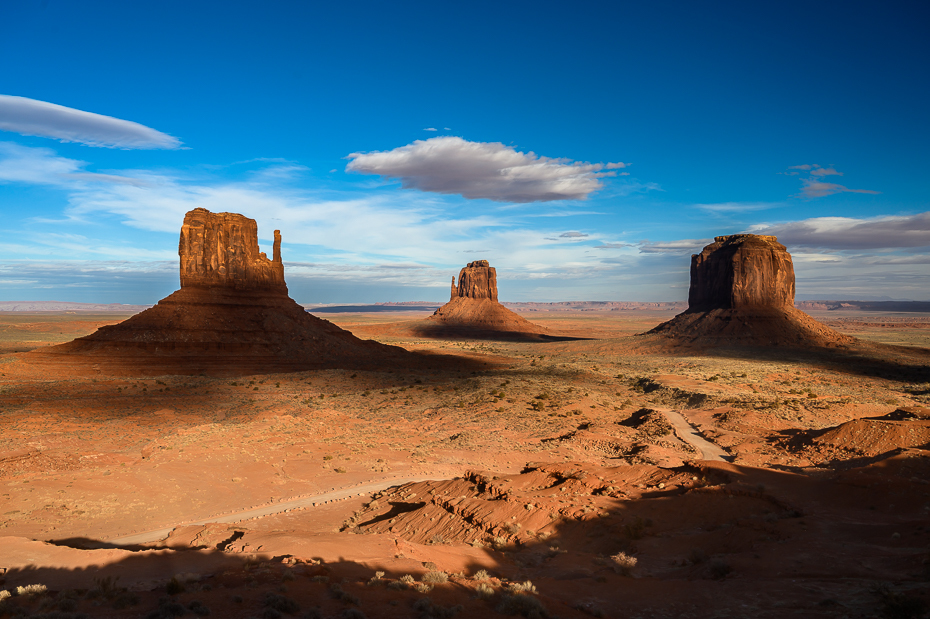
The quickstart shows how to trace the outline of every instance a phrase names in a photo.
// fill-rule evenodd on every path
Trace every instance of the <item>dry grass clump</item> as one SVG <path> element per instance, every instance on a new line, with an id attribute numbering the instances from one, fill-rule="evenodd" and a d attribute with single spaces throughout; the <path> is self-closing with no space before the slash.
<path id="1" fill-rule="evenodd" d="M 637 565 L 638 559 L 621 551 L 610 557 L 614 564 L 614 570 L 619 574 L 626 576 L 631 576 L 633 568 Z"/>
<path id="2" fill-rule="evenodd" d="M 489 585 L 485 583 L 480 583 L 476 588 L 476 592 L 479 598 L 483 599 L 487 599 L 493 596 L 495 592 L 494 588 Z"/>
<path id="3" fill-rule="evenodd" d="M 448 574 L 442 571 L 428 571 L 422 578 L 422 582 L 425 583 L 434 585 L 439 584 L 443 584 L 448 582 Z"/>
<path id="4" fill-rule="evenodd" d="M 47 591 L 47 586 L 40 584 L 31 584 L 33 585 L 19 586 L 15 589 L 18 596 L 33 596 L 45 594 Z"/>
<path id="5" fill-rule="evenodd" d="M 8 598 L 12 595 L 10 591 L 6 590 L 0 590 L 0 601 L 4 600 Z"/>
<path id="6" fill-rule="evenodd" d="M 475 573 L 472 577 L 472 579 L 477 581 L 489 579 L 491 576 L 487 570 L 481 569 Z"/>

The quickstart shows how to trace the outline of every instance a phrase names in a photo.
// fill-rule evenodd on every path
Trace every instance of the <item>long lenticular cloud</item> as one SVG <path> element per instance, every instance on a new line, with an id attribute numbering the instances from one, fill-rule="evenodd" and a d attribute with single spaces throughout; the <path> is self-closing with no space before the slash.
<path id="1" fill-rule="evenodd" d="M 181 140 L 138 123 L 19 96 L 0 95 L 0 130 L 14 132 L 23 135 L 51 138 L 66 142 L 80 143 L 88 146 L 127 149 L 176 149 L 182 146 Z"/>
<path id="2" fill-rule="evenodd" d="M 442 136 L 412 143 L 389 151 L 350 154 L 346 170 L 400 180 L 403 187 L 444 194 L 457 194 L 470 199 L 486 199 L 499 202 L 524 203 L 572 199 L 581 200 L 602 187 L 599 178 L 617 174 L 603 171 L 626 167 L 626 163 L 591 164 L 538 156 L 532 152 L 523 153 L 501 143 L 471 142 L 458 137 Z"/>
<path id="3" fill-rule="evenodd" d="M 750 232 L 758 234 L 775 235 L 784 244 L 789 246 L 841 250 L 897 249 L 925 247 L 930 246 L 930 211 L 906 216 L 887 216 L 864 219 L 841 217 L 823 217 L 778 224 L 761 224 L 750 227 Z"/>

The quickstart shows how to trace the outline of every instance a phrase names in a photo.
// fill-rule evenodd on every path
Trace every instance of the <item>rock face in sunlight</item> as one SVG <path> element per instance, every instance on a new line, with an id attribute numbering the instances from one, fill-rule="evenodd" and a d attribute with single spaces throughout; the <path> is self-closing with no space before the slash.
<path id="1" fill-rule="evenodd" d="M 259 250 L 256 221 L 238 214 L 210 212 L 200 207 L 186 214 L 181 230 L 179 246 L 181 289 L 161 300 L 157 305 L 116 325 L 100 327 L 94 334 L 29 354 L 33 362 L 71 366 L 85 364 L 112 373 L 128 375 L 190 374 L 235 375 L 323 368 L 376 368 L 399 365 L 414 366 L 430 362 L 401 348 L 360 339 L 329 322 L 309 314 L 288 296 L 281 256 L 281 235 L 275 230 L 272 260 Z"/>
<path id="2" fill-rule="evenodd" d="M 497 334 L 544 334 L 546 329 L 530 322 L 498 303 L 497 276 L 496 269 L 485 260 L 480 260 L 469 263 L 460 270 L 457 287 L 453 276 L 451 290 L 450 301 L 437 310 L 433 315 L 415 329 L 420 335 L 441 337 L 448 335 L 465 335 L 478 333 Z"/>
<path id="3" fill-rule="evenodd" d="M 199 288 L 229 288 L 239 290 L 263 290 L 287 294 L 280 248 L 281 238 L 279 229 L 274 231 L 273 259 L 269 260 L 264 252 L 260 252 L 257 237 L 257 225 L 255 220 L 233 213 L 212 213 L 201 207 L 187 213 L 181 228 L 179 246 L 181 286 Z"/>
<path id="4" fill-rule="evenodd" d="M 794 307 L 795 278 L 792 260 L 785 246 L 777 242 L 776 237 L 747 234 L 715 237 L 714 242 L 692 257 L 688 310 L 651 330 L 649 334 L 661 336 L 667 344 L 719 347 L 738 346 L 832 347 L 851 344 L 855 339 L 832 330 Z"/>
<path id="5" fill-rule="evenodd" d="M 470 263 L 460 271 L 456 297 L 479 299 L 490 299 L 496 302 L 498 298 L 496 269 L 490 266 L 487 260 L 478 260 Z"/>
<path id="6" fill-rule="evenodd" d="M 793 308 L 795 289 L 795 278 L 792 260 L 784 245 L 778 243 L 776 237 L 746 234 L 726 236 L 719 236 L 699 254 L 693 255 L 691 265 L 691 283 L 689 293 L 689 311 L 704 311 L 714 309 L 775 308 Z"/>

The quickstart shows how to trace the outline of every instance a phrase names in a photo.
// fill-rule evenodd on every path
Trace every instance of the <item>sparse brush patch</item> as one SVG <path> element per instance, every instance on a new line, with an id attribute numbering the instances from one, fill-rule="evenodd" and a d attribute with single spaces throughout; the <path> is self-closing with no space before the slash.
<path id="1" fill-rule="evenodd" d="M 47 591 L 47 586 L 40 584 L 31 584 L 33 585 L 19 586 L 15 589 L 18 596 L 36 596 L 45 594 Z"/>
<path id="2" fill-rule="evenodd" d="M 188 605 L 188 609 L 195 614 L 199 616 L 206 616 L 210 615 L 210 611 L 208 607 L 198 600 L 194 600 Z"/>
<path id="3" fill-rule="evenodd" d="M 513 594 L 505 593 L 496 609 L 498 613 L 510 615 L 520 615 L 529 619 L 544 619 L 550 616 L 548 612 L 540 600 L 532 595 L 524 593 L 517 593 Z"/>
<path id="4" fill-rule="evenodd" d="M 463 610 L 463 606 L 459 605 L 448 607 L 435 604 L 429 597 L 424 597 L 415 601 L 413 605 L 413 609 L 419 612 L 422 619 L 451 619 L 454 615 Z"/>
<path id="5" fill-rule="evenodd" d="M 265 595 L 263 602 L 264 607 L 288 614 L 294 614 L 300 610 L 299 606 L 297 602 L 285 596 L 270 592 Z"/>
<path id="6" fill-rule="evenodd" d="M 472 579 L 477 581 L 489 579 L 491 576 L 487 570 L 481 569 L 475 573 L 472 577 Z"/>
<path id="7" fill-rule="evenodd" d="M 448 574 L 442 571 L 428 571 L 422 578 L 422 583 L 433 584 L 442 584 L 448 582 Z"/>
<path id="8" fill-rule="evenodd" d="M 479 598 L 483 599 L 487 599 L 493 596 L 495 592 L 494 588 L 489 585 L 485 583 L 481 583 L 475 589 L 477 594 Z"/>
<path id="9" fill-rule="evenodd" d="M 385 573 L 384 571 L 376 571 L 375 575 L 368 581 L 367 585 L 371 586 L 374 585 L 383 584 L 385 581 L 382 580 Z"/>
<path id="10" fill-rule="evenodd" d="M 531 581 L 526 581 L 522 583 L 510 583 L 508 586 L 509 590 L 514 593 L 536 593 L 536 589 Z"/>
<path id="11" fill-rule="evenodd" d="M 415 582 L 412 586 L 417 592 L 422 593 L 428 593 L 432 591 L 434 585 L 419 582 Z"/>
<path id="12" fill-rule="evenodd" d="M 311 578 L 312 582 L 321 583 L 325 584 L 329 582 L 329 577 L 325 575 L 316 575 Z"/>
<path id="13" fill-rule="evenodd" d="M 510 535 L 515 535 L 521 530 L 522 526 L 520 523 L 513 522 L 509 522 L 502 526 L 503 530 Z"/>
<path id="14" fill-rule="evenodd" d="M 329 587 L 330 596 L 345 603 L 357 605 L 360 603 L 360 599 L 356 596 L 343 590 L 339 584 L 334 584 Z"/>
<path id="15" fill-rule="evenodd" d="M 622 551 L 610 557 L 614 564 L 614 570 L 619 574 L 626 576 L 631 576 L 633 568 L 637 565 L 638 561 L 636 557 L 631 556 Z"/>
<path id="16" fill-rule="evenodd" d="M 185 588 L 183 584 L 174 576 L 166 585 L 166 592 L 170 595 L 176 595 L 184 592 Z"/>

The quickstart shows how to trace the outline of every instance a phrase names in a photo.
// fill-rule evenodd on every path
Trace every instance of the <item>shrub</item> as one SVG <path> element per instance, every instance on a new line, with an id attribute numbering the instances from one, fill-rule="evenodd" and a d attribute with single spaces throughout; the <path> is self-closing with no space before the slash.
<path id="1" fill-rule="evenodd" d="M 493 596 L 495 592 L 493 588 L 489 585 L 484 583 L 480 583 L 476 588 L 476 592 L 479 598 L 487 599 Z"/>
<path id="2" fill-rule="evenodd" d="M 621 551 L 620 553 L 610 556 L 614 563 L 614 570 L 619 574 L 626 576 L 630 576 L 634 567 L 636 566 L 638 561 L 636 557 L 631 556 Z"/>
<path id="3" fill-rule="evenodd" d="M 515 615 L 520 615 L 529 619 L 542 619 L 549 616 L 547 611 L 541 601 L 537 598 L 531 595 L 519 593 L 517 594 L 505 594 L 496 609 L 500 614 Z"/>
<path id="4" fill-rule="evenodd" d="M 536 593 L 536 589 L 531 581 L 526 581 L 522 583 L 511 583 L 509 586 L 510 591 L 516 593 Z"/>
<path id="5" fill-rule="evenodd" d="M 182 593 L 186 590 L 184 586 L 175 576 L 166 584 L 166 592 L 170 595 L 174 595 Z"/>
<path id="6" fill-rule="evenodd" d="M 448 582 L 448 576 L 445 572 L 441 571 L 428 571 L 422 578 L 422 583 L 433 584 L 442 584 Z"/>
<path id="7" fill-rule="evenodd" d="M 15 589 L 18 596 L 34 596 L 41 595 L 47 592 L 47 586 L 40 584 L 31 584 L 33 585 L 19 586 Z"/>
<path id="8" fill-rule="evenodd" d="M 188 609 L 198 616 L 206 616 L 210 615 L 210 610 L 203 603 L 198 600 L 194 600 L 188 605 Z"/>
<path id="9" fill-rule="evenodd" d="M 486 580 L 490 578 L 490 574 L 485 570 L 481 569 L 473 575 L 472 579 L 477 581 L 482 580 Z"/>
<path id="10" fill-rule="evenodd" d="M 299 611 L 299 605 L 293 600 L 282 595 L 270 592 L 265 595 L 263 605 L 267 608 L 271 608 L 277 611 L 289 614 L 293 614 Z"/>

